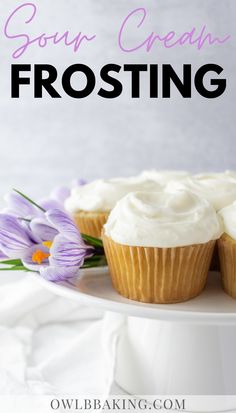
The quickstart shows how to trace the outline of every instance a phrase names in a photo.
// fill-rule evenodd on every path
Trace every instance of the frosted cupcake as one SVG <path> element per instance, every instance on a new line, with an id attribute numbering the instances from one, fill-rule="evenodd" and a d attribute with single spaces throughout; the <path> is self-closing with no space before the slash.
<path id="1" fill-rule="evenodd" d="M 210 172 L 200 173 L 193 176 L 197 178 L 198 179 L 224 179 L 235 182 L 236 180 L 236 171 L 228 170 L 225 171 L 221 172 Z"/>
<path id="2" fill-rule="evenodd" d="M 212 204 L 216 211 L 220 210 L 233 202 L 236 198 L 236 176 L 235 172 L 231 171 L 224 171 L 226 172 L 210 173 L 204 173 L 196 175 L 181 182 L 172 182 L 167 185 L 166 191 L 176 189 L 188 189 L 192 191 L 201 197 L 205 198 Z M 215 248 L 211 264 L 210 270 L 219 271 L 220 267 L 218 251 L 217 246 Z"/>
<path id="3" fill-rule="evenodd" d="M 166 185 L 171 181 L 175 180 L 176 181 L 181 181 L 185 179 L 190 176 L 190 173 L 186 171 L 178 170 L 157 170 L 153 169 L 151 170 L 146 170 L 141 173 L 141 174 L 137 176 L 142 179 L 148 179 L 153 180 L 160 184 L 160 185 L 164 187 Z"/>
<path id="4" fill-rule="evenodd" d="M 105 251 L 114 287 L 122 296 L 138 301 L 152 303 L 174 303 L 188 300 L 200 294 L 205 285 L 215 242 L 222 234 L 221 222 L 214 209 L 205 199 L 201 199 L 193 193 L 186 191 L 177 191 L 172 193 L 159 192 L 155 193 L 138 192 L 129 194 L 117 203 L 116 207 L 112 211 L 104 228 L 103 239 Z"/>
<path id="5" fill-rule="evenodd" d="M 221 217 L 222 217 L 223 221 L 224 233 L 221 238 L 217 241 L 220 260 L 220 266 L 222 278 L 222 282 L 225 292 L 235 299 L 236 299 L 236 201 L 234 203 L 218 212 Z"/>
<path id="6" fill-rule="evenodd" d="M 80 186 L 72 189 L 70 197 L 65 202 L 65 208 L 73 217 L 78 227 L 82 233 L 98 238 L 101 236 L 101 231 L 103 226 L 107 220 L 110 212 L 121 198 L 130 192 L 139 190 L 156 191 L 160 189 L 160 186 L 155 182 L 150 180 L 129 178 L 119 178 L 115 179 L 103 180 L 102 179 L 94 181 L 86 185 Z"/>
<path id="7" fill-rule="evenodd" d="M 190 190 L 201 198 L 205 198 L 215 209 L 217 211 L 225 207 L 230 204 L 236 200 L 236 180 L 233 179 L 233 175 L 229 175 L 225 173 L 221 174 L 204 174 L 198 175 L 194 177 L 189 177 L 181 181 L 173 181 L 168 184 L 165 189 L 167 192 L 171 192 L 175 190 Z"/>

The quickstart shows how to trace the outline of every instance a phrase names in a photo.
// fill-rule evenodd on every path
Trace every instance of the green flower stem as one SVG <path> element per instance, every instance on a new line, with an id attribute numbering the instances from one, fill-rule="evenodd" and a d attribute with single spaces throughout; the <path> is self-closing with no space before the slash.
<path id="1" fill-rule="evenodd" d="M 39 205 L 27 196 L 18 190 L 13 188 L 13 192 L 14 191 L 17 193 L 33 205 L 37 208 L 41 210 L 41 211 L 45 213 L 47 211 Z"/>
<path id="2" fill-rule="evenodd" d="M 22 266 L 14 266 L 12 267 L 0 268 L 0 271 L 31 271 L 26 268 L 27 267 Z"/>
<path id="3" fill-rule="evenodd" d="M 13 259 L 11 260 L 12 259 L 8 260 L 0 261 L 0 266 L 1 264 L 3 265 L 18 266 L 22 266 L 22 261 L 19 259 Z"/>
<path id="4" fill-rule="evenodd" d="M 84 241 L 91 245 L 95 247 L 103 248 L 103 244 L 102 240 L 93 237 L 85 234 L 81 234 L 82 237 Z"/>
<path id="5" fill-rule="evenodd" d="M 107 264 L 107 262 L 105 256 L 95 256 L 91 258 L 89 258 L 85 261 L 83 266 L 81 267 L 82 269 L 87 268 L 97 267 L 102 266 L 106 266 Z"/>

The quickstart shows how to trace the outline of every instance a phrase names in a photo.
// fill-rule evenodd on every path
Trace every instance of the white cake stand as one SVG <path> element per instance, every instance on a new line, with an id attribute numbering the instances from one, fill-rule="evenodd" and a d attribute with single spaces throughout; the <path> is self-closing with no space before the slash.
<path id="1" fill-rule="evenodd" d="M 143 304 L 123 298 L 113 289 L 108 272 L 106 268 L 89 270 L 83 270 L 75 287 L 67 283 L 56 284 L 40 279 L 41 283 L 56 294 L 82 302 L 87 305 L 100 307 L 110 312 L 123 313 L 127 315 L 126 327 L 121 330 L 118 344 L 116 380 L 119 386 L 129 393 L 139 395 L 153 395 L 157 394 L 168 395 L 236 395 L 236 301 L 227 296 L 221 288 L 219 276 L 216 272 L 210 274 L 208 284 L 205 290 L 199 297 L 184 303 L 168 305 Z"/>

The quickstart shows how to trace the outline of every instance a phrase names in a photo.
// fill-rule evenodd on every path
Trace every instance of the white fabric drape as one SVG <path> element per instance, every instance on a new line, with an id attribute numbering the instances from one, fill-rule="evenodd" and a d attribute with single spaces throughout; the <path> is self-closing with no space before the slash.
<path id="1" fill-rule="evenodd" d="M 73 301 L 56 296 L 41 286 L 33 276 L 22 273 L 2 272 L 1 276 L 0 293 L 0 395 L 19 395 L 70 394 L 96 394 L 105 395 L 109 394 L 111 388 L 114 393 L 114 386 L 113 382 L 115 367 L 116 347 L 119 331 L 125 321 L 125 317 L 120 315 L 105 315 L 101 310 L 80 305 Z"/>

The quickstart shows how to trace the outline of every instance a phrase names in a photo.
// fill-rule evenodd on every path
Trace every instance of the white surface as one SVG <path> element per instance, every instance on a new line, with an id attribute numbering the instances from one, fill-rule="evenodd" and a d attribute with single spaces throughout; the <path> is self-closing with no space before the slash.
<path id="1" fill-rule="evenodd" d="M 183 303 L 163 305 L 142 303 L 126 299 L 117 293 L 112 286 L 107 267 L 81 271 L 81 275 L 75 286 L 65 283 L 56 284 L 47 281 L 36 275 L 31 277 L 37 277 L 38 281 L 46 288 L 60 295 L 85 304 L 90 306 L 91 305 L 107 310 L 125 314 L 131 316 L 147 318 L 166 321 L 177 321 L 190 323 L 211 324 L 229 324 L 236 325 L 236 301 L 230 297 L 221 289 L 219 273 L 210 273 L 207 285 L 203 293 L 194 299 Z"/>
<path id="2" fill-rule="evenodd" d="M 21 272 L 1 272 L 0 305 L 0 396 L 7 395 L 51 395 L 72 394 L 81 395 L 108 394 L 112 385 L 117 335 L 124 318 L 120 316 L 114 316 L 111 327 L 103 317 L 103 312 L 91 306 L 83 306 L 73 301 L 60 297 L 48 291 L 29 275 Z M 103 333 L 104 329 L 111 332 L 105 343 Z"/>

